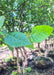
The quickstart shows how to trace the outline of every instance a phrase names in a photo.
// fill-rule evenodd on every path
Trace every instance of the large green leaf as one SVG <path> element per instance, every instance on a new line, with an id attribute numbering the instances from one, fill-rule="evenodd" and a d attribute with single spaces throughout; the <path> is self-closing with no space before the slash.
<path id="1" fill-rule="evenodd" d="M 45 25 L 40 25 L 42 26 L 37 26 L 32 29 L 31 38 L 33 42 L 38 43 L 48 38 L 53 31 L 53 28 L 49 26 Z"/>
<path id="2" fill-rule="evenodd" d="M 24 46 L 29 45 L 31 44 L 27 37 L 26 36 L 26 35 L 21 32 L 13 32 L 9 34 L 5 37 L 5 43 L 9 45 L 11 47 L 20 47 Z"/>
<path id="3" fill-rule="evenodd" d="M 4 22 L 5 18 L 4 16 L 0 16 L 0 28 L 1 28 Z"/>
<path id="4" fill-rule="evenodd" d="M 25 46 L 31 49 L 35 49 L 34 48 L 33 42 L 30 37 L 31 35 L 32 34 L 28 32 L 28 33 L 25 32 L 26 35 L 31 43 L 31 45 L 29 45 Z"/>
<path id="5" fill-rule="evenodd" d="M 14 48 L 9 46 L 10 45 L 7 45 L 9 49 L 13 52 L 14 52 Z"/>

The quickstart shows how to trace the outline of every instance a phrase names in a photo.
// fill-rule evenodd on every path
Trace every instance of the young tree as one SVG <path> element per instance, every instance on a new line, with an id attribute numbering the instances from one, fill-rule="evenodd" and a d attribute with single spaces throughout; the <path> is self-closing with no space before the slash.
<path id="1" fill-rule="evenodd" d="M 21 32 L 13 32 L 9 34 L 5 37 L 5 43 L 7 44 L 11 47 L 15 47 L 17 55 L 17 64 L 18 72 L 21 73 L 22 73 L 20 68 L 19 59 L 19 48 L 22 55 L 22 57 L 25 57 L 22 59 L 23 65 L 23 73 L 25 73 L 24 69 L 25 71 L 25 67 L 26 63 L 25 63 L 27 60 L 26 54 L 24 46 L 29 45 L 31 45 L 30 41 L 28 39 L 25 34 L 24 34 Z M 24 56 L 23 53 L 21 49 L 21 47 L 24 51 Z"/>
<path id="2" fill-rule="evenodd" d="M 5 42 L 12 51 L 13 53 L 13 47 L 15 47 L 17 55 L 17 64 L 18 72 L 21 73 L 22 73 L 20 68 L 19 59 L 19 50 L 17 49 L 20 49 L 21 53 L 24 58 L 22 59 L 23 65 L 23 73 L 25 73 L 24 69 L 25 71 L 25 65 L 28 63 L 24 63 L 27 61 L 26 52 L 26 51 L 24 47 L 24 46 L 29 45 L 31 45 L 30 41 L 28 39 L 25 34 L 24 34 L 20 32 L 11 32 L 13 33 L 6 34 L 5 38 Z M 1 16 L 0 19 L 0 25 L 1 23 L 0 27 L 1 29 L 4 22 L 5 17 L 3 16 Z M 0 31 L 1 35 L 0 33 L 0 36 L 4 36 L 4 33 Z M 24 51 L 24 55 L 21 49 L 21 46 Z"/>
<path id="3" fill-rule="evenodd" d="M 47 52 L 47 44 L 46 46 L 47 41 L 44 39 L 46 39 L 50 36 L 53 31 L 53 27 L 52 27 L 45 25 L 39 25 L 41 26 L 37 26 L 32 29 L 31 38 L 31 40 L 35 43 L 39 43 L 45 40 L 46 41 L 45 46 Z M 46 55 L 46 54 L 45 53 L 45 55 Z"/>

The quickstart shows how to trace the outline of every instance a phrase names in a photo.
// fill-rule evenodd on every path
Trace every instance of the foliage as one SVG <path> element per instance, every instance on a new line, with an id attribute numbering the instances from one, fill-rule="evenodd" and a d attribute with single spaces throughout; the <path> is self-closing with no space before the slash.
<path id="1" fill-rule="evenodd" d="M 13 48 L 11 47 L 19 47 L 26 46 L 28 47 L 27 45 L 31 45 L 29 46 L 30 48 L 32 47 L 33 49 L 33 42 L 38 42 L 38 43 L 42 41 L 48 37 L 51 33 L 53 31 L 54 23 L 54 11 L 53 7 L 54 8 L 53 4 L 53 0 L 1 0 L 0 3 L 0 16 L 2 16 L 0 20 L 1 24 L 0 22 L 1 25 L 0 25 L 1 30 L 0 28 L 0 35 L 4 35 L 3 39 L 4 38 L 5 38 L 5 42 L 9 47 L 12 51 L 13 53 Z M 31 39 L 29 34 L 28 38 L 25 36 L 26 35 L 20 32 L 28 32 L 29 31 L 30 33 L 32 28 Z M 43 25 L 50 25 L 52 27 L 47 26 L 48 27 L 47 28 L 43 28 L 46 26 Z M 35 27 L 37 25 L 42 25 L 43 26 L 39 26 Z M 19 31 L 19 32 L 15 32 L 15 31 Z M 5 19 L 5 23 L 4 20 L 4 18 Z M 1 28 L 2 25 L 3 28 Z M 17 72 L 13 73 L 14 74 Z M 28 39 L 29 37 L 29 41 Z M 31 40 L 31 44 L 30 42 Z M 31 70 L 30 68 L 29 70 Z M 5 18 L 4 17 L 5 15 Z"/>
<path id="2" fill-rule="evenodd" d="M 31 31 L 32 27 L 38 25 L 50 25 L 54 27 L 54 7 L 53 0 L 1 0 L 0 3 L 0 15 L 4 15 L 6 18 L 5 22 L 3 26 L 3 31 L 5 28 L 8 32 L 17 31 L 23 31 L 21 32 L 27 31 Z"/>
<path id="3" fill-rule="evenodd" d="M 9 49 L 13 52 L 14 52 L 14 48 L 8 45 L 7 45 Z"/>
<path id="4" fill-rule="evenodd" d="M 29 67 L 25 69 L 25 72 L 31 72 L 31 67 Z"/>
<path id="5" fill-rule="evenodd" d="M 31 44 L 27 37 L 26 36 L 26 35 L 20 32 L 13 32 L 9 34 L 5 37 L 5 43 L 9 45 L 11 47 L 20 47 L 24 46 L 29 45 Z"/>
<path id="6" fill-rule="evenodd" d="M 12 72 L 12 75 L 16 75 L 18 73 L 16 72 Z"/>
<path id="7" fill-rule="evenodd" d="M 29 45 L 25 46 L 31 49 L 35 49 L 34 48 L 33 42 L 30 37 L 31 35 L 31 33 L 27 32 L 28 33 L 25 32 L 26 35 L 31 43 L 31 45 Z"/>
<path id="8" fill-rule="evenodd" d="M 0 16 L 0 43 L 1 46 L 4 42 L 4 36 L 1 36 L 2 35 L 4 34 L 1 32 L 1 29 L 3 25 L 5 18 L 4 16 Z"/>
<path id="9" fill-rule="evenodd" d="M 45 25 L 43 25 L 39 26 L 33 27 L 32 31 L 31 36 L 32 41 L 36 43 L 41 43 L 39 42 L 43 41 L 49 37 L 53 31 L 53 28 L 49 26 Z"/>
<path id="10" fill-rule="evenodd" d="M 4 22 L 5 18 L 4 16 L 0 16 L 0 28 L 1 28 Z"/>

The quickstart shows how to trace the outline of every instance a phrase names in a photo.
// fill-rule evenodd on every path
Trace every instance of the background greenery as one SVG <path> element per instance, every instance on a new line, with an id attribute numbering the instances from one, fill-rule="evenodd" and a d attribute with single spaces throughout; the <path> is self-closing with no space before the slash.
<path id="1" fill-rule="evenodd" d="M 6 20 L 3 26 L 4 30 L 6 29 L 8 32 L 15 31 L 23 31 L 21 32 L 27 31 L 31 31 L 31 29 L 33 26 L 40 25 L 49 25 L 54 27 L 54 0 L 1 0 L 0 3 L 0 16 L 3 15 L 6 17 Z"/>
<path id="2" fill-rule="evenodd" d="M 0 16 L 5 16 L 6 20 L 5 18 L 5 22 L 1 30 L 2 31 L 4 31 L 6 35 L 7 32 L 21 31 L 22 32 L 29 32 L 27 31 L 31 32 L 31 30 L 34 26 L 41 25 L 49 25 L 53 27 L 54 27 L 54 0 L 1 0 L 0 3 Z M 52 35 L 51 37 L 53 37 Z"/>

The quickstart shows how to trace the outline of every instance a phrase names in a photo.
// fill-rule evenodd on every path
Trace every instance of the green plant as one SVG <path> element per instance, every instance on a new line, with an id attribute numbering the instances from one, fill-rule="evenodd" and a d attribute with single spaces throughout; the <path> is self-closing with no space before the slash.
<path id="1" fill-rule="evenodd" d="M 31 72 L 31 67 L 27 67 L 25 70 L 25 72 Z"/>
<path id="2" fill-rule="evenodd" d="M 9 70 L 13 68 L 12 67 L 8 67 Z"/>
<path id="3" fill-rule="evenodd" d="M 5 39 L 5 43 L 9 45 L 11 47 L 15 47 L 17 54 L 17 64 L 18 72 L 21 73 L 19 62 L 19 52 L 18 50 L 19 48 L 23 57 L 23 52 L 21 50 L 21 46 L 24 50 L 24 52 L 25 54 L 25 50 L 23 46 L 30 45 L 31 44 L 27 37 L 26 36 L 26 35 L 21 32 L 13 32 L 11 33 L 7 35 L 6 35 Z M 23 61 L 23 64 L 23 73 L 24 71 L 24 65 L 25 67 L 24 63 Z M 24 54 L 24 56 L 26 60 L 26 55 Z M 23 60 L 22 58 L 22 62 Z M 24 59 L 24 61 L 25 61 L 25 60 Z"/>
<path id="4" fill-rule="evenodd" d="M 16 65 L 15 67 L 14 65 L 14 69 L 17 69 Z"/>
<path id="5" fill-rule="evenodd" d="M 47 40 L 46 40 L 51 34 L 52 36 L 53 29 L 54 31 L 53 27 L 46 25 L 39 25 L 41 26 L 37 26 L 33 27 L 31 35 L 31 39 L 34 43 L 38 43 L 39 51 L 39 52 L 41 56 L 40 47 L 40 42 L 44 41 L 45 39 L 45 48 L 47 48 Z M 45 56 L 46 58 L 47 55 L 47 51 L 46 49 Z"/>
<path id="6" fill-rule="evenodd" d="M 41 25 L 39 26 L 33 27 L 31 35 L 31 38 L 34 43 L 39 43 L 43 41 L 49 37 L 53 31 L 53 27 L 46 25 Z"/>
<path id="7" fill-rule="evenodd" d="M 25 58 L 24 60 L 22 59 L 23 62 L 23 74 L 25 71 L 24 70 L 25 69 L 25 66 L 24 63 L 26 60 L 27 57 L 26 57 L 26 50 L 25 50 L 24 46 L 27 46 L 28 47 L 28 45 L 31 45 L 31 43 L 35 42 L 35 43 L 40 43 L 42 41 L 45 40 L 46 38 L 50 36 L 53 30 L 53 28 L 49 26 L 46 25 L 37 26 L 32 29 L 32 33 L 31 33 L 31 39 L 30 39 L 30 36 L 28 41 L 28 39 L 25 34 L 21 32 L 12 32 L 12 33 L 9 33 L 7 34 L 5 33 L 6 35 L 5 35 L 5 42 L 9 46 L 9 48 L 11 48 L 12 51 L 13 53 L 13 47 L 15 47 L 16 50 L 16 53 L 17 53 L 17 68 L 18 68 L 18 71 L 19 73 L 22 73 L 20 68 L 20 64 L 19 64 L 19 50 L 18 49 L 20 49 L 20 51 L 23 57 Z M 1 32 L 1 35 L 4 35 L 4 33 L 3 32 Z M 23 55 L 22 49 L 24 50 L 24 55 Z M 2 21 L 2 25 L 1 26 L 3 25 L 4 20 Z M 26 69 L 29 70 L 30 72 L 31 68 Z M 0 27 L 1 28 L 1 27 Z M 30 41 L 29 41 L 30 40 Z M 32 41 L 31 40 L 32 40 Z M 31 42 L 30 42 L 31 41 Z M 30 46 L 31 47 L 31 46 Z"/>
<path id="8" fill-rule="evenodd" d="M 12 72 L 12 75 L 16 75 L 18 73 L 16 72 Z"/>
<path id="9" fill-rule="evenodd" d="M 6 35 L 5 37 L 5 42 L 12 51 L 13 53 L 13 47 L 15 47 L 17 53 L 17 68 L 18 68 L 18 72 L 21 73 L 21 70 L 20 70 L 20 65 L 19 65 L 19 53 L 18 53 L 19 52 L 18 49 L 20 49 L 22 56 L 25 57 L 25 59 L 24 60 L 22 59 L 22 61 L 25 61 L 26 60 L 26 54 L 25 54 L 25 50 L 23 46 L 30 45 L 31 44 L 30 41 L 28 39 L 25 34 L 22 33 L 22 32 L 13 32 Z M 23 52 L 21 51 L 21 46 L 24 49 L 24 55 L 23 55 Z M 23 62 L 23 72 L 24 72 L 24 67 L 25 67 L 24 62 Z M 2 22 L 2 26 L 4 21 Z M 3 34 L 0 34 L 3 35 Z M 9 59 L 7 60 L 8 61 Z M 2 32 L 1 32 L 2 33 Z M 12 47 L 12 48 L 11 48 Z"/>

